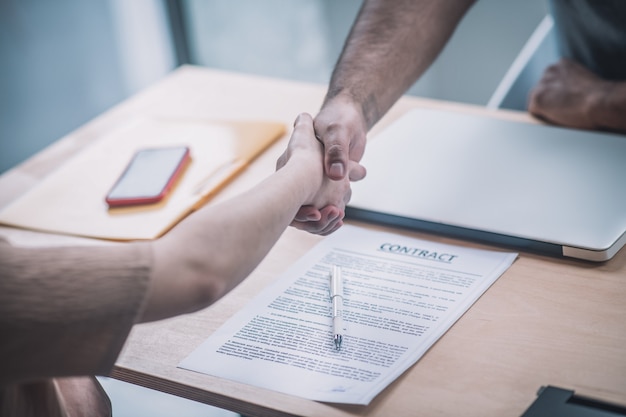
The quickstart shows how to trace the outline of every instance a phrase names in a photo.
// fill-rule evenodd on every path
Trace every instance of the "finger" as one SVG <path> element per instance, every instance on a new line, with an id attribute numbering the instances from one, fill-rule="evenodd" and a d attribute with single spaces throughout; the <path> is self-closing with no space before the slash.
<path id="1" fill-rule="evenodd" d="M 331 220 L 329 219 L 327 226 L 319 232 L 320 235 L 324 235 L 324 236 L 329 234 L 340 228 L 343 224 L 343 220 L 345 216 L 345 212 L 342 210 L 337 209 L 336 214 L 337 214 L 335 218 Z"/>
<path id="2" fill-rule="evenodd" d="M 353 161 L 349 161 L 349 168 L 350 166 L 349 175 L 349 180 L 352 181 L 359 181 L 365 178 L 367 172 L 365 167 L 358 163 Z"/>
<path id="3" fill-rule="evenodd" d="M 294 122 L 294 128 L 297 129 L 300 127 L 309 125 L 312 130 L 313 126 L 313 120 L 311 115 L 305 112 L 299 114 Z"/>
<path id="4" fill-rule="evenodd" d="M 323 236 L 326 236 L 332 233 L 334 233 L 342 227 L 343 227 L 343 220 L 339 221 L 336 226 L 330 231 L 325 235 Z"/>
<path id="5" fill-rule="evenodd" d="M 325 233 L 320 233 L 320 235 L 325 236 L 329 235 L 333 233 L 344 225 L 343 220 L 338 221 L 335 226 L 330 230 L 323 232 Z"/>
<path id="6" fill-rule="evenodd" d="M 333 229 L 337 223 L 343 219 L 344 215 L 344 211 L 334 206 L 328 206 L 321 209 L 322 218 L 326 220 L 324 225 L 318 232 L 318 234 L 322 234 L 327 232 Z"/>
<path id="7" fill-rule="evenodd" d="M 320 234 L 325 231 L 329 230 L 335 225 L 337 221 L 343 219 L 343 212 L 336 207 L 332 206 L 327 206 L 320 210 L 321 217 L 319 221 L 312 221 L 304 222 L 295 220 L 290 224 L 297 229 L 306 231 L 313 234 Z"/>
<path id="8" fill-rule="evenodd" d="M 318 234 L 324 236 L 328 235 L 332 233 L 338 229 L 343 225 L 343 215 L 341 215 L 328 223 L 328 224 L 325 228 L 318 232 Z"/>
<path id="9" fill-rule="evenodd" d="M 327 224 L 325 223 L 323 224 L 319 222 L 306 222 L 292 221 L 290 225 L 295 228 L 299 230 L 305 231 L 312 234 L 321 234 L 322 231 L 326 229 Z"/>
<path id="10" fill-rule="evenodd" d="M 307 113 L 300 113 L 294 122 L 294 129 L 291 136 L 291 141 L 308 140 L 315 135 L 313 127 L 313 121 L 311 116 Z"/>
<path id="11" fill-rule="evenodd" d="M 321 220 L 322 216 L 319 210 L 313 206 L 302 206 L 295 215 L 294 220 L 300 222 L 306 222 L 317 221 Z"/>

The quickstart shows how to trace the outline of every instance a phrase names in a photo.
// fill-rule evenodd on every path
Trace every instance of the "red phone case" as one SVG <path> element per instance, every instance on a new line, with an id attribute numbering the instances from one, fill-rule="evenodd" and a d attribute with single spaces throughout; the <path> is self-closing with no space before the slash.
<path id="1" fill-rule="evenodd" d="M 169 192 L 173 186 L 183 173 L 185 168 L 191 160 L 190 151 L 188 147 L 183 147 L 185 150 L 178 163 L 172 171 L 167 181 L 158 194 L 150 195 L 143 195 L 119 197 L 112 197 L 111 194 L 121 182 L 125 180 L 134 161 L 141 152 L 154 150 L 156 149 L 145 149 L 137 151 L 125 169 L 107 195 L 105 200 L 109 207 L 119 207 L 140 205 L 153 204 L 161 201 Z M 175 147 L 178 149 L 181 147 Z"/>

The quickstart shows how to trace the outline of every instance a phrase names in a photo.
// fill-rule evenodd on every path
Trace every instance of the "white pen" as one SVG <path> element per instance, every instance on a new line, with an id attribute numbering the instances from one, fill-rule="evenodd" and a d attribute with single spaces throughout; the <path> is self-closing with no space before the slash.
<path id="1" fill-rule="evenodd" d="M 330 293 L 332 304 L 333 335 L 334 345 L 338 351 L 341 347 L 343 336 L 343 320 L 342 316 L 343 304 L 343 280 L 340 266 L 333 265 L 330 280 Z"/>

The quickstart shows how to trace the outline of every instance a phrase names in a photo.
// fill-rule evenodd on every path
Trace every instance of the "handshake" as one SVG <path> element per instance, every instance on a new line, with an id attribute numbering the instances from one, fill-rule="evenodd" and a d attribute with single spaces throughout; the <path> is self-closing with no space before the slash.
<path id="1" fill-rule="evenodd" d="M 343 224 L 345 208 L 351 197 L 350 181 L 357 181 L 365 178 L 366 170 L 359 163 L 365 148 L 367 126 L 360 112 L 348 103 L 338 102 L 324 108 L 314 120 L 306 113 L 300 114 L 294 124 L 294 130 L 286 150 L 277 161 L 277 172 L 292 158 L 299 158 L 305 150 L 311 153 L 308 157 L 318 161 L 319 173 L 315 174 L 320 182 L 318 190 L 305 205 L 301 206 L 290 225 L 313 234 L 327 235 L 339 229 Z"/>

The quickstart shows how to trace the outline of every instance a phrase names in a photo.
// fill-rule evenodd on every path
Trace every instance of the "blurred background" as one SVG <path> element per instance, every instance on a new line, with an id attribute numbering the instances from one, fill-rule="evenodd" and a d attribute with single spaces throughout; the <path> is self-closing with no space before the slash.
<path id="1" fill-rule="evenodd" d="M 325 84 L 340 53 L 343 43 L 361 4 L 361 0 L 70 0 L 0 0 L 0 174 L 49 144 L 133 94 L 157 81 L 178 66 L 186 63 L 240 72 Z M 545 0 L 479 0 L 470 11 L 437 61 L 409 92 L 414 95 L 477 104 L 486 103 L 513 60 L 546 12 Z"/>

